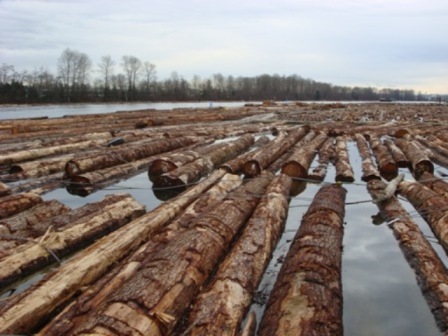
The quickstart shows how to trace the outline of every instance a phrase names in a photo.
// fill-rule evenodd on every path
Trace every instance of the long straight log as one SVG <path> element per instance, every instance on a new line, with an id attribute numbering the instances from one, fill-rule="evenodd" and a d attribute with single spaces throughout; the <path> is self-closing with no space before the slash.
<path id="1" fill-rule="evenodd" d="M 373 134 L 369 134 L 369 140 L 370 146 L 375 157 L 380 173 L 386 180 L 390 180 L 394 178 L 398 175 L 398 166 L 386 146 L 383 145 L 380 139 L 377 135 Z"/>
<path id="2" fill-rule="evenodd" d="M 265 169 L 273 162 L 280 157 L 294 145 L 298 141 L 306 135 L 309 131 L 309 126 L 305 126 L 291 130 L 288 134 L 282 133 L 273 140 L 268 147 L 256 152 L 252 158 L 243 165 L 242 171 L 246 177 L 254 177 L 259 175 L 263 169 Z"/>
<path id="3" fill-rule="evenodd" d="M 49 159 L 47 158 L 39 160 L 30 161 L 30 162 L 19 163 L 12 165 L 9 171 L 10 176 L 8 177 L 11 179 L 17 179 L 34 178 L 48 175 L 64 171 L 65 166 L 66 162 L 74 158 L 76 154 L 66 154 L 58 157 Z"/>
<path id="4" fill-rule="evenodd" d="M 356 133 L 355 137 L 357 144 L 358 149 L 362 160 L 362 168 L 363 174 L 361 179 L 366 182 L 367 182 L 373 179 L 381 179 L 380 173 L 378 171 L 372 161 L 367 141 L 362 134 Z"/>
<path id="5" fill-rule="evenodd" d="M 318 159 L 318 166 L 314 168 L 310 174 L 308 174 L 308 179 L 319 181 L 323 181 L 326 175 L 328 166 L 330 162 L 335 161 L 334 139 L 329 137 L 320 148 L 318 154 L 319 158 Z"/>
<path id="6" fill-rule="evenodd" d="M 335 164 L 336 170 L 336 176 L 335 180 L 343 182 L 354 182 L 355 178 L 354 177 L 354 173 L 350 163 L 346 142 L 344 138 L 340 136 L 336 137 L 335 149 L 337 160 Z"/>
<path id="7" fill-rule="evenodd" d="M 421 176 L 419 180 L 419 182 L 447 199 L 448 199 L 448 183 L 445 181 L 439 178 L 428 172 L 424 172 Z"/>
<path id="8" fill-rule="evenodd" d="M 392 156 L 398 167 L 404 168 L 408 167 L 410 163 L 406 156 L 401 149 L 397 146 L 395 144 L 391 139 L 384 139 L 384 144 L 388 149 Z"/>
<path id="9" fill-rule="evenodd" d="M 121 228 L 98 241 L 88 248 L 80 252 L 66 263 L 58 268 L 55 272 L 49 274 L 36 285 L 20 294 L 0 303 L 0 332 L 7 333 L 31 333 L 53 314 L 57 308 L 64 305 L 83 287 L 91 284 L 100 277 L 118 260 L 122 258 L 149 238 L 158 230 L 172 220 L 201 194 L 225 175 L 225 170 L 217 170 L 206 179 L 181 195 L 162 204 L 154 210 L 134 221 L 127 226 Z"/>
<path id="10" fill-rule="evenodd" d="M 31 179 L 30 181 L 18 184 L 14 186 L 11 190 L 13 194 L 25 192 L 35 191 L 37 193 L 41 195 L 45 193 L 49 192 L 55 189 L 63 187 L 65 185 L 65 181 L 63 178 L 64 173 L 60 172 L 61 173 L 57 173 L 35 179 Z"/>
<path id="11" fill-rule="evenodd" d="M 408 199 L 413 206 L 421 215 L 426 221 L 444 249 L 447 254 L 448 252 L 448 200 L 426 187 L 419 183 L 415 183 L 406 181 L 402 181 L 399 186 L 399 192 Z"/>
<path id="12" fill-rule="evenodd" d="M 259 203 L 242 234 L 230 253 L 222 263 L 212 281 L 201 293 L 197 298 L 188 319 L 189 329 L 188 335 L 236 335 L 244 315 L 247 311 L 266 267 L 283 229 L 288 210 L 288 199 L 291 180 L 287 175 L 282 174 L 275 178 L 268 187 L 265 195 Z"/>
<path id="13" fill-rule="evenodd" d="M 33 192 L 27 192 L 25 193 L 8 195 L 1 198 L 0 207 L 0 219 L 6 218 L 19 213 L 26 210 L 43 201 L 41 197 L 37 194 Z"/>
<path id="14" fill-rule="evenodd" d="M 412 172 L 416 179 L 419 179 L 423 172 L 428 172 L 432 174 L 434 171 L 434 166 L 430 160 L 418 144 L 413 141 L 408 137 L 404 138 L 395 140 L 396 145 L 402 150 L 410 162 Z"/>
<path id="15" fill-rule="evenodd" d="M 199 219 L 192 228 L 185 231 L 176 239 L 169 242 L 161 249 L 156 251 L 143 260 L 138 273 L 125 281 L 119 289 L 91 312 L 86 322 L 80 325 L 73 333 L 105 333 L 109 335 L 121 335 L 128 332 L 146 335 L 162 335 L 169 334 L 190 304 L 196 294 L 209 276 L 237 233 L 251 215 L 259 200 L 272 178 L 264 175 L 250 181 L 237 189 L 223 200 L 219 205 Z"/>
<path id="16" fill-rule="evenodd" d="M 377 203 L 379 209 L 381 214 L 387 221 L 392 222 L 389 226 L 398 242 L 404 256 L 409 264 L 416 274 L 417 282 L 436 320 L 438 326 L 442 332 L 448 332 L 448 293 L 446 290 L 446 284 L 448 284 L 448 272 L 443 263 L 416 223 L 411 218 L 395 196 L 393 196 L 385 201 Z M 381 181 L 373 180 L 368 183 L 368 190 L 374 200 L 380 197 L 386 185 Z"/>
<path id="17" fill-rule="evenodd" d="M 344 206 L 346 190 L 338 185 L 329 185 L 321 188 L 317 194 L 304 217 L 297 233 L 285 259 L 270 297 L 257 335 L 263 336 L 286 335 L 326 335 L 330 336 L 343 335 L 342 312 L 342 295 L 341 270 Z"/>

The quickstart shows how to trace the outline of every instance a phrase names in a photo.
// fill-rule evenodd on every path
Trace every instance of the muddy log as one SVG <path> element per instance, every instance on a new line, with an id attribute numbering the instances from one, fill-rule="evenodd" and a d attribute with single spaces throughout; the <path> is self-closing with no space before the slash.
<path id="1" fill-rule="evenodd" d="M 225 175 L 225 170 L 217 170 L 206 179 L 179 196 L 162 204 L 154 210 L 129 224 L 130 226 L 123 227 L 101 239 L 86 249 L 80 252 L 66 263 L 59 267 L 57 271 L 47 274 L 42 281 L 24 292 L 13 297 L 9 300 L 0 302 L 0 332 L 7 333 L 31 333 L 54 313 L 58 307 L 65 305 L 78 291 L 94 282 L 106 272 L 113 264 L 127 255 L 134 249 L 138 247 L 142 242 L 146 241 L 157 231 L 172 220 L 201 194 Z"/>
<path id="2" fill-rule="evenodd" d="M 435 317 L 438 327 L 444 332 L 448 331 L 448 293 L 445 288 L 448 281 L 448 272 L 443 263 L 431 245 L 426 239 L 423 233 L 401 205 L 396 197 L 392 197 L 386 201 L 377 204 L 381 214 L 387 221 L 392 223 L 388 225 L 392 230 L 407 261 L 416 274 L 417 282 L 431 310 Z M 368 183 L 368 190 L 373 199 L 379 198 L 385 187 L 384 183 L 380 181 L 372 181 Z"/>
<path id="3" fill-rule="evenodd" d="M 6 196 L 11 194 L 11 189 L 5 184 L 1 182 L 0 183 L 0 197 Z"/>
<path id="4" fill-rule="evenodd" d="M 65 167 L 65 173 L 67 177 L 70 177 L 84 173 L 134 161 L 142 159 L 147 157 L 190 145 L 200 140 L 200 138 L 188 137 L 180 137 L 173 139 L 162 139 L 149 141 L 147 140 L 130 144 L 123 148 L 119 148 L 105 149 L 104 153 L 81 158 L 68 161 Z"/>
<path id="5" fill-rule="evenodd" d="M 380 173 L 386 180 L 390 180 L 394 178 L 398 175 L 398 166 L 388 149 L 385 145 L 383 145 L 379 137 L 375 134 L 369 134 L 369 143 L 376 160 Z"/>
<path id="6" fill-rule="evenodd" d="M 281 172 L 291 177 L 296 178 L 308 178 L 308 170 L 321 145 L 328 139 L 328 135 L 320 133 L 312 140 L 304 144 L 300 144 L 300 143 L 296 145 L 294 151 L 289 158 L 286 163 L 283 164 Z"/>
<path id="7" fill-rule="evenodd" d="M 404 168 L 408 167 L 410 163 L 406 156 L 401 149 L 397 146 L 395 144 L 391 139 L 384 139 L 384 144 L 388 149 L 398 167 Z"/>
<path id="8" fill-rule="evenodd" d="M 240 237 L 230 252 L 221 264 L 211 283 L 205 288 L 197 298 L 188 319 L 188 335 L 236 335 L 243 318 L 251 304 L 252 299 L 283 229 L 288 210 L 288 199 L 291 180 L 287 175 L 282 174 L 274 179 L 267 188 L 266 195 L 261 200 Z"/>
<path id="9" fill-rule="evenodd" d="M 367 182 L 373 179 L 377 179 L 381 180 L 381 177 L 371 158 L 371 156 L 368 143 L 362 134 L 356 133 L 355 137 L 357 145 L 362 161 L 362 170 L 363 174 L 361 179 L 366 182 Z"/>
<path id="10" fill-rule="evenodd" d="M 447 254 L 448 252 L 448 200 L 418 182 L 414 182 L 402 181 L 399 186 L 399 192 L 408 199 L 413 206 L 426 221 L 444 249 Z"/>
<path id="11" fill-rule="evenodd" d="M 318 181 L 323 181 L 326 175 L 328 166 L 330 162 L 334 162 L 335 158 L 334 139 L 329 137 L 324 143 L 319 150 L 318 155 L 318 166 L 313 169 L 308 175 L 308 179 Z"/>
<path id="12" fill-rule="evenodd" d="M 263 148 L 256 152 L 252 158 L 243 165 L 242 171 L 246 177 L 254 177 L 259 175 L 263 169 L 267 168 L 270 164 L 279 158 L 309 132 L 310 126 L 303 126 L 292 130 L 288 133 L 280 133 L 268 146 Z"/>
<path id="13" fill-rule="evenodd" d="M 417 181 L 425 171 L 433 174 L 434 170 L 434 166 L 428 157 L 417 143 L 413 141 L 408 137 L 401 139 L 396 139 L 395 142 L 397 146 L 401 149 L 406 156 L 410 162 L 412 172 Z"/>
<path id="14" fill-rule="evenodd" d="M 419 180 L 419 182 L 447 199 L 448 199 L 448 183 L 445 181 L 427 172 L 424 172 L 421 176 Z"/>
<path id="15" fill-rule="evenodd" d="M 228 159 L 232 158 L 248 149 L 254 143 L 254 139 L 253 135 L 247 134 L 233 141 L 227 143 L 223 146 L 194 161 L 165 174 L 153 178 L 153 188 L 162 188 L 174 186 L 179 187 L 187 187 L 190 183 L 194 183 L 202 177 L 208 174 Z"/>
<path id="16" fill-rule="evenodd" d="M 38 194 L 34 192 L 27 192 L 25 193 L 8 195 L 1 198 L 0 203 L 0 219 L 6 218 L 19 213 L 28 209 L 39 203 L 43 202 L 42 198 Z"/>
<path id="17" fill-rule="evenodd" d="M 339 136 L 336 139 L 335 147 L 336 157 L 337 159 L 335 164 L 336 172 L 336 176 L 335 180 L 343 182 L 354 182 L 355 178 L 354 177 L 354 173 L 351 166 L 347 149 L 346 141 L 343 137 Z"/>
<path id="18" fill-rule="evenodd" d="M 175 239 L 168 242 L 163 248 L 152 253 L 143 260 L 137 273 L 125 281 L 119 289 L 105 299 L 105 301 L 92 309 L 86 321 L 80 325 L 74 330 L 73 334 L 86 333 L 106 333 L 110 335 L 122 335 L 126 333 L 139 333 L 145 335 L 165 335 L 170 333 L 201 287 L 215 268 L 217 263 L 230 246 L 232 240 L 250 216 L 272 178 L 264 175 L 250 181 L 238 188 L 208 213 L 200 217 L 193 227 L 183 232 Z"/>
<path id="19" fill-rule="evenodd" d="M 327 336 L 343 335 L 341 267 L 344 209 L 346 190 L 338 185 L 328 185 L 320 189 L 302 220 L 301 224 L 283 264 L 269 299 L 259 330 L 258 335 L 264 336 L 283 335 L 306 335 Z"/>

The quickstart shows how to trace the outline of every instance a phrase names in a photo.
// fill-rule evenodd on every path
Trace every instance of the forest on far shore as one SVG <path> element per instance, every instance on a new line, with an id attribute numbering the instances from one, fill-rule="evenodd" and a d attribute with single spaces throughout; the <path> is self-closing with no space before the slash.
<path id="1" fill-rule="evenodd" d="M 430 95 L 406 89 L 395 89 L 367 87 L 352 87 L 335 85 L 304 78 L 295 74 L 289 76 L 264 74 L 253 77 L 224 75 L 217 73 L 208 78 L 196 76 L 188 80 L 174 71 L 169 78 L 158 80 L 156 74 L 156 65 L 129 55 L 123 56 L 119 64 L 109 56 L 103 56 L 97 66 L 93 67 L 89 56 L 76 50 L 65 49 L 58 60 L 57 73 L 53 74 L 47 69 L 42 67 L 31 72 L 17 69 L 12 65 L 3 63 L 0 67 L 0 104 L 78 103 L 85 102 L 120 102 L 143 101 L 250 101 L 273 100 L 311 100 L 376 101 L 380 100 L 405 101 L 446 101 L 448 96 Z M 117 73 L 117 64 L 123 72 Z"/>

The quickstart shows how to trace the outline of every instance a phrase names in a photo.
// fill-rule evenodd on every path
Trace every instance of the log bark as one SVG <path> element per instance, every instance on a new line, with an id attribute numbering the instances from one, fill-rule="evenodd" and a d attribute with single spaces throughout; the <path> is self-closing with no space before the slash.
<path id="1" fill-rule="evenodd" d="M 400 182 L 399 193 L 406 197 L 413 206 L 421 215 L 426 221 L 447 254 L 448 252 L 448 213 L 446 210 L 448 207 L 448 200 L 426 187 L 419 183 L 415 183 L 406 181 Z"/>
<path id="2" fill-rule="evenodd" d="M 335 156 L 334 139 L 332 138 L 328 138 L 319 150 L 318 155 L 319 157 L 318 162 L 318 166 L 312 170 L 312 172 L 308 175 L 308 179 L 318 181 L 323 181 L 326 175 L 328 166 L 330 162 L 335 162 Z"/>
<path id="3" fill-rule="evenodd" d="M 362 161 L 362 170 L 363 174 L 361 179 L 366 182 L 367 182 L 373 179 L 381 179 L 381 177 L 371 158 L 369 147 L 367 142 L 363 135 L 356 132 L 355 137 L 357 144 L 358 150 L 360 154 Z"/>
<path id="4" fill-rule="evenodd" d="M 131 227 L 123 227 L 101 239 L 88 248 L 79 253 L 65 264 L 59 267 L 56 271 L 45 276 L 43 280 L 31 288 L 20 294 L 0 303 L 0 332 L 7 333 L 32 333 L 60 307 L 65 305 L 80 289 L 92 283 L 104 274 L 117 260 L 121 259 L 142 243 L 147 240 L 157 231 L 176 217 L 179 213 L 226 173 L 222 170 L 217 170 L 206 179 L 176 198 L 164 203 L 149 213 L 130 223 Z"/>
<path id="5" fill-rule="evenodd" d="M 205 288 L 197 298 L 188 319 L 189 326 L 187 335 L 236 335 L 243 318 L 251 304 L 253 296 L 261 279 L 284 227 L 284 223 L 287 216 L 289 199 L 288 199 L 291 180 L 287 175 L 282 174 L 275 178 L 267 188 L 266 195 L 259 203 L 242 234 L 230 252 L 221 264 L 211 283 Z"/>
<path id="6" fill-rule="evenodd" d="M 138 203 L 128 194 L 127 197 L 114 204 L 108 205 L 99 211 L 95 215 L 68 228 L 66 227 L 60 231 L 50 231 L 41 238 L 29 242 L 7 251 L 5 255 L 0 260 L 0 286 L 4 286 L 21 277 L 54 262 L 55 258 L 54 255 L 58 256 L 59 258 L 88 245 L 95 240 L 141 216 L 145 213 L 144 207 Z"/>
<path id="7" fill-rule="evenodd" d="M 348 153 L 345 139 L 342 137 L 336 137 L 335 149 L 337 160 L 335 165 L 336 169 L 336 181 L 347 182 L 354 182 L 355 178 L 354 177 L 354 173 L 351 166 Z"/>
<path id="8" fill-rule="evenodd" d="M 432 163 L 425 153 L 422 151 L 420 146 L 408 137 L 405 138 L 395 140 L 396 145 L 402 150 L 410 162 L 413 175 L 418 180 L 423 173 L 424 172 L 434 173 L 434 167 Z"/>
<path id="9" fill-rule="evenodd" d="M 280 271 L 267 305 L 259 330 L 258 335 L 264 336 L 285 335 L 314 335 L 318 336 L 327 335 L 343 335 L 342 312 L 342 295 L 341 270 L 344 206 L 346 190 L 338 185 L 329 185 L 321 188 L 317 194 L 304 217 Z"/>
<path id="10" fill-rule="evenodd" d="M 397 146 L 395 144 L 391 139 L 384 139 L 384 144 L 388 149 L 392 156 L 398 167 L 405 168 L 409 167 L 410 162 L 409 161 L 406 156 L 401 149 Z"/>
<path id="11" fill-rule="evenodd" d="M 256 152 L 252 158 L 243 165 L 242 171 L 246 177 L 253 177 L 257 176 L 273 162 L 283 155 L 287 151 L 298 141 L 306 135 L 309 131 L 309 126 L 296 128 L 291 130 L 288 134 L 284 133 L 280 133 L 277 138 L 272 141 L 269 146 Z"/>
<path id="12" fill-rule="evenodd" d="M 45 176 L 64 171 L 65 166 L 66 162 L 74 158 L 76 154 L 67 154 L 55 158 L 36 160 L 29 162 L 19 163 L 12 165 L 10 169 L 8 178 L 14 180 L 30 178 L 35 178 Z"/>
<path id="13" fill-rule="evenodd" d="M 63 178 L 64 173 L 57 173 L 46 176 L 43 176 L 39 178 L 31 180 L 27 182 L 21 183 L 15 186 L 11 190 L 13 194 L 33 191 L 38 194 L 41 195 L 58 188 L 65 186 L 65 181 Z"/>
<path id="14" fill-rule="evenodd" d="M 0 197 L 6 196 L 11 194 L 11 189 L 5 184 L 1 182 L 0 183 Z"/>
<path id="15" fill-rule="evenodd" d="M 19 213 L 28 209 L 39 203 L 43 202 L 42 198 L 37 194 L 33 192 L 27 192 L 25 193 L 8 195 L 1 198 L 0 207 L 0 219 L 3 219 Z"/>
<path id="16" fill-rule="evenodd" d="M 441 179 L 427 172 L 424 172 L 421 176 L 419 182 L 425 186 L 429 188 L 438 194 L 448 199 L 448 183 Z"/>
<path id="17" fill-rule="evenodd" d="M 406 211 L 401 205 L 395 196 L 377 204 L 381 214 L 386 220 L 392 222 L 389 226 L 398 242 L 404 256 L 408 263 L 415 272 L 418 284 L 426 300 L 439 328 L 443 332 L 448 332 L 448 293 L 446 289 L 448 282 L 448 272 L 443 263 L 416 223 L 411 218 Z M 374 200 L 379 198 L 383 192 L 385 187 L 384 182 L 373 180 L 368 183 L 368 190 Z"/>
<path id="18" fill-rule="evenodd" d="M 398 166 L 386 146 L 383 145 L 380 139 L 377 135 L 373 134 L 369 134 L 369 140 L 370 146 L 373 152 L 378 166 L 380 174 L 387 180 L 391 180 L 398 175 Z"/>
<path id="19" fill-rule="evenodd" d="M 251 215 L 259 199 L 259 195 L 263 194 L 271 179 L 266 176 L 261 176 L 238 188 L 211 211 L 200 218 L 192 228 L 184 232 L 173 241 L 168 242 L 164 248 L 156 251 L 143 260 L 138 273 L 123 283 L 119 289 L 91 312 L 86 322 L 79 326 L 73 333 L 106 333 L 110 335 L 120 335 L 126 332 L 139 333 L 146 335 L 161 335 L 170 333 L 222 256 L 239 230 Z"/>

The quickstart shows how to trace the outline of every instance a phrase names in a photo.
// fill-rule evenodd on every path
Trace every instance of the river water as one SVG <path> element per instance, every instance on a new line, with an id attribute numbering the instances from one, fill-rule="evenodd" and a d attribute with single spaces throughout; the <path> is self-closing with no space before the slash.
<path id="1" fill-rule="evenodd" d="M 348 148 L 351 162 L 357 182 L 343 185 L 347 190 L 344 243 L 342 266 L 343 298 L 343 314 L 345 335 L 352 336 L 423 336 L 441 335 L 437 328 L 432 315 L 418 287 L 414 273 L 407 263 L 391 230 L 384 224 L 377 225 L 373 224 L 372 218 L 378 211 L 375 205 L 369 202 L 358 203 L 371 200 L 365 183 L 361 182 L 361 159 L 354 143 L 349 143 Z M 154 108 L 159 109 L 167 109 L 183 107 L 192 107 L 243 106 L 244 102 L 224 103 L 172 103 L 84 105 L 76 105 L 16 107 L 0 107 L 0 119 L 39 117 L 45 116 L 54 117 L 75 114 L 86 114 Z M 284 232 L 257 292 L 257 299 L 250 309 L 256 313 L 258 322 L 262 315 L 266 298 L 272 288 L 284 257 L 305 213 L 320 185 L 307 184 L 304 191 L 291 199 L 289 213 Z M 146 206 L 148 212 L 163 202 L 153 192 L 151 183 L 146 173 L 141 174 L 98 191 L 86 197 L 81 197 L 70 194 L 64 189 L 59 189 L 44 195 L 45 200 L 56 199 L 74 208 L 103 199 L 105 195 L 128 191 L 135 199 Z M 402 201 L 403 204 L 426 235 L 434 236 L 428 226 L 414 210 L 410 204 Z M 16 293 L 24 289 L 41 277 L 42 273 L 34 276 L 16 288 Z M 447 257 L 438 243 L 431 243 L 447 266 Z M 334 169 L 330 169 L 324 182 L 334 182 L 335 173 Z M 413 179 L 408 171 L 401 169 L 408 179 Z"/>

